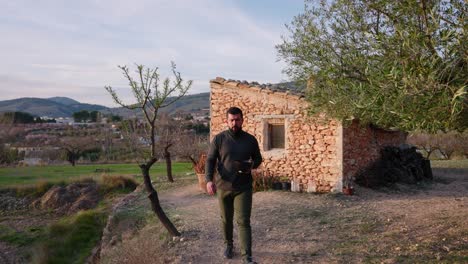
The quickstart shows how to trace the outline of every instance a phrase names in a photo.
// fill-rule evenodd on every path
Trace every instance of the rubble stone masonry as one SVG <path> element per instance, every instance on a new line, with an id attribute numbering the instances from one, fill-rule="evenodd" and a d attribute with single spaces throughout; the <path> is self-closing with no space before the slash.
<path id="1" fill-rule="evenodd" d="M 368 166 L 373 161 L 380 157 L 380 149 L 385 146 L 398 146 L 406 142 L 406 133 L 399 131 L 390 131 L 369 126 L 361 127 L 357 121 L 353 121 L 352 124 L 344 128 L 343 133 L 343 169 L 345 178 L 352 178 L 360 170 Z"/>
<path id="2" fill-rule="evenodd" d="M 300 187 L 299 191 L 322 192 L 329 192 L 334 187 L 341 186 L 341 163 L 342 159 L 341 154 L 337 146 L 342 144 L 338 133 L 341 128 L 340 123 L 334 120 L 329 120 L 322 116 L 313 118 L 307 115 L 307 103 L 303 97 L 285 92 L 277 92 L 255 85 L 234 81 L 230 81 L 219 77 L 211 82 L 211 131 L 210 136 L 212 137 L 227 128 L 225 123 L 226 111 L 229 107 L 236 106 L 242 109 L 244 114 L 244 130 L 254 135 L 258 140 L 264 161 L 262 169 L 266 170 L 277 176 L 286 177 L 295 182 Z M 285 132 L 285 149 L 268 149 L 268 124 L 284 124 Z"/>
<path id="3" fill-rule="evenodd" d="M 218 77 L 210 82 L 211 89 L 210 102 L 211 124 L 210 139 L 227 128 L 225 121 L 227 108 L 236 106 L 242 109 L 244 114 L 244 130 L 254 135 L 258 140 L 264 161 L 261 168 L 273 175 L 279 176 L 291 180 L 296 191 L 319 192 L 341 192 L 344 178 L 351 177 L 357 172 L 379 157 L 380 148 L 387 145 L 398 145 L 405 142 L 406 134 L 399 132 L 393 132 L 370 127 L 360 127 L 356 121 L 346 128 L 339 121 L 327 118 L 323 115 L 311 117 L 307 112 L 308 104 L 304 98 L 303 93 L 280 89 L 267 85 L 228 80 Z M 284 125 L 284 148 L 269 149 L 268 143 L 270 135 L 269 125 Z"/>

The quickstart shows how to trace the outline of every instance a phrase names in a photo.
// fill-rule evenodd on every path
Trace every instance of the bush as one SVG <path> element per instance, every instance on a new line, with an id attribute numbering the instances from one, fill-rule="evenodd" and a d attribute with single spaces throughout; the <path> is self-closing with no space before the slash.
<path id="1" fill-rule="evenodd" d="M 83 152 L 81 156 L 84 158 L 82 159 L 88 160 L 91 162 L 95 162 L 99 160 L 101 153 L 101 152 L 100 148 L 91 148 L 93 149 L 88 149 L 84 151 Z"/>
<path id="2" fill-rule="evenodd" d="M 0 164 L 9 165 L 15 164 L 17 163 L 24 158 L 24 152 L 20 152 L 16 149 L 7 148 L 0 144 Z"/>
<path id="3" fill-rule="evenodd" d="M 253 183 L 253 190 L 254 192 L 261 191 L 265 191 L 271 189 L 273 189 L 273 184 L 276 182 L 280 182 L 280 177 L 272 174 L 267 170 L 266 171 L 260 170 L 254 170 L 252 171 Z"/>
<path id="4" fill-rule="evenodd" d="M 101 181 L 102 186 L 105 193 L 108 193 L 116 191 L 130 192 L 134 190 L 135 190 L 138 185 L 138 183 L 133 178 L 124 176 L 117 176 L 103 175 Z"/>
<path id="5" fill-rule="evenodd" d="M 62 186 L 66 185 L 64 181 L 58 182 L 53 182 L 42 180 L 39 181 L 33 185 L 25 185 L 17 187 L 15 191 L 16 192 L 16 196 L 20 197 L 31 196 L 37 197 L 41 196 L 47 192 L 50 188 L 57 185 Z"/>
<path id="6" fill-rule="evenodd" d="M 100 239 L 106 220 L 107 216 L 103 211 L 97 210 L 90 210 L 86 211 L 81 211 L 75 215 L 68 217 L 62 219 L 48 228 L 44 242 L 40 243 L 33 255 L 32 263 L 85 263 L 86 258 L 90 255 L 92 250 Z"/>
<path id="7" fill-rule="evenodd" d="M 189 156 L 190 159 L 192 163 L 192 167 L 197 174 L 203 174 L 205 173 L 205 169 L 207 156 L 206 154 L 200 154 L 198 161 L 194 160 L 193 158 Z"/>

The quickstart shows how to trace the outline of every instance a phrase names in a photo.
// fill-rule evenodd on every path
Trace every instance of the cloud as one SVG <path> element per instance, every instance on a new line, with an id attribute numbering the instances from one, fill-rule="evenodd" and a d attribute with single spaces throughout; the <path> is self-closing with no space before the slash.
<path id="1" fill-rule="evenodd" d="M 166 76 L 170 74 L 170 61 L 175 61 L 184 79 L 195 80 L 191 93 L 209 91 L 209 80 L 219 76 L 227 78 L 264 82 L 276 82 L 286 78 L 280 73 L 284 64 L 276 62 L 276 52 L 273 46 L 280 42 L 283 21 L 274 24 L 262 21 L 262 15 L 254 16 L 238 5 L 237 1 L 202 0 L 196 1 L 174 0 L 158 0 L 118 1 L 104 0 L 63 1 L 54 0 L 35 1 L 8 1 L 0 11 L 0 34 L 2 38 L 0 45 L 0 55 L 2 59 L 0 66 L 0 100 L 26 95 L 39 97 L 68 96 L 81 101 L 109 105 L 109 98 L 103 87 L 109 85 L 125 90 L 127 83 L 117 65 L 127 65 L 134 69 L 134 62 L 152 67 L 159 66 L 161 75 Z"/>

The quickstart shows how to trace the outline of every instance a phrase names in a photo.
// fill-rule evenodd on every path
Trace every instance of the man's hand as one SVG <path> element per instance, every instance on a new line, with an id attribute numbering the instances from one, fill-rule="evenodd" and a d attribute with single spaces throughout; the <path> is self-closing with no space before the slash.
<path id="1" fill-rule="evenodd" d="M 213 195 L 216 194 L 216 185 L 211 181 L 209 181 L 208 183 L 207 181 L 206 188 L 209 195 Z"/>

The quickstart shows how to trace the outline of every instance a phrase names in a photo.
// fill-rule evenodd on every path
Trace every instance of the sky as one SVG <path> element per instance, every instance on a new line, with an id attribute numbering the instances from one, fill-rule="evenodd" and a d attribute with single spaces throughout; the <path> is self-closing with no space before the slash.
<path id="1" fill-rule="evenodd" d="M 133 103 L 130 88 L 118 65 L 126 65 L 134 72 L 138 63 L 153 68 L 158 66 L 161 77 L 171 76 L 170 65 L 173 60 L 184 80 L 194 80 L 189 94 L 209 92 L 209 81 L 217 77 L 228 79 L 255 81 L 262 83 L 275 83 L 288 80 L 288 76 L 281 72 L 287 65 L 278 59 L 275 45 L 282 43 L 281 36 L 288 36 L 285 25 L 290 23 L 294 17 L 304 10 L 304 0 L 82 0 L 78 1 L 40 0 L 0 0 L 0 101 L 24 97 L 47 98 L 57 96 L 68 97 L 86 103 L 116 106 L 104 87 L 111 86 L 118 92 L 126 103 Z"/>

